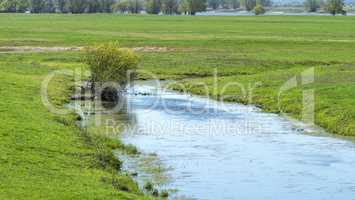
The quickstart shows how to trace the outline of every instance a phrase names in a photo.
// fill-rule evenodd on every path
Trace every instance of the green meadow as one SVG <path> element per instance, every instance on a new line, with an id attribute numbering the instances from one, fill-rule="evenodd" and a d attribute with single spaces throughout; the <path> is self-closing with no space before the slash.
<path id="1" fill-rule="evenodd" d="M 64 69 L 71 69 L 82 66 L 71 54 L 52 54 L 0 55 L 0 93 L 2 97 L 0 103 L 0 111 L 1 115 L 0 122 L 1 127 L 0 132 L 0 158 L 1 162 L 0 169 L 0 199 L 7 199 L 128 199 L 146 199 L 136 184 L 130 177 L 119 171 L 121 163 L 113 157 L 112 150 L 125 148 L 119 142 L 90 132 L 83 132 L 76 125 L 77 116 L 75 114 L 61 115 L 52 114 L 43 105 L 41 101 L 41 83 L 46 75 L 55 70 Z M 49 97 L 52 103 L 59 108 L 68 102 L 69 96 L 72 90 L 72 77 L 58 76 L 50 82 L 48 89 Z"/>
<path id="2" fill-rule="evenodd" d="M 186 89 L 190 93 L 205 95 L 206 91 L 199 83 L 207 84 L 210 97 L 226 101 L 257 105 L 266 111 L 279 113 L 278 92 L 284 83 L 294 77 L 300 82 L 300 74 L 306 70 L 315 69 L 314 82 L 306 85 L 300 85 L 282 94 L 280 107 L 282 111 L 296 118 L 301 119 L 302 103 L 302 92 L 307 89 L 315 89 L 315 120 L 316 124 L 335 134 L 355 136 L 355 17 L 283 16 L 237 17 L 166 16 L 97 14 L 69 15 L 50 15 L 0 14 L 0 47 L 26 46 L 41 47 L 85 46 L 117 40 L 123 47 L 164 47 L 163 51 L 139 52 L 140 60 L 139 69 L 152 72 L 162 79 L 178 80 L 179 84 L 170 86 L 178 90 Z M 117 148 L 124 148 L 119 142 L 106 139 L 94 133 L 84 133 L 75 125 L 76 115 L 58 116 L 49 112 L 41 103 L 40 90 L 42 79 L 53 70 L 64 69 L 85 68 L 81 52 L 33 53 L 0 52 L 0 138 L 0 199 L 146 199 L 132 179 L 116 169 L 119 161 L 112 159 L 111 150 Z M 72 91 L 72 80 L 67 77 L 60 77 L 51 83 L 49 92 L 51 100 L 60 107 L 66 104 Z M 230 87 L 223 89 L 226 84 L 236 82 L 246 88 L 250 85 L 256 85 L 251 96 L 244 94 L 240 87 Z M 213 74 L 216 69 L 218 73 L 217 88 L 213 88 L 214 82 Z M 137 78 L 145 79 L 152 78 L 141 72 Z M 98 147 L 105 146 L 104 150 Z"/>

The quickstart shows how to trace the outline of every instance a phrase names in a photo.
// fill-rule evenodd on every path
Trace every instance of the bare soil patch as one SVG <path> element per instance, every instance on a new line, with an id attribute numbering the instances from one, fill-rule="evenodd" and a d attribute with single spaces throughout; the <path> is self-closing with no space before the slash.
<path id="1" fill-rule="evenodd" d="M 2 46 L 4 47 L 0 47 L 0 53 L 29 53 L 48 52 L 52 52 L 71 51 L 80 51 L 84 49 L 84 47 L 42 47 L 24 46 Z M 166 47 L 160 47 L 147 46 L 143 47 L 136 47 L 130 48 L 136 52 L 162 52 L 173 51 L 173 49 L 170 49 Z"/>

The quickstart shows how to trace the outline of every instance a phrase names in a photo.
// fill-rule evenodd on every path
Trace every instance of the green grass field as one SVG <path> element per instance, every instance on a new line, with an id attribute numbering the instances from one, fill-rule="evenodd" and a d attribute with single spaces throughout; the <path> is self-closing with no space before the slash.
<path id="1" fill-rule="evenodd" d="M 0 102 L 0 111 L 1 115 L 0 122 L 1 127 L 0 132 L 0 158 L 1 162 L 0 169 L 0 199 L 128 199 L 146 199 L 132 179 L 119 171 L 119 162 L 113 158 L 112 148 L 121 148 L 119 141 L 114 141 L 93 133 L 83 133 L 75 124 L 76 118 L 74 114 L 62 116 L 52 114 L 42 105 L 40 93 L 41 82 L 46 75 L 54 70 L 63 69 L 70 69 L 81 66 L 73 56 L 69 54 L 60 55 L 52 53 L 52 54 L 0 55 L 0 94 L 3 98 Z M 71 91 L 72 81 L 70 77 L 60 76 L 53 80 L 49 86 L 49 93 L 51 101 L 57 106 L 61 106 L 68 101 Z M 44 61 L 52 58 L 57 61 Z"/>
<path id="2" fill-rule="evenodd" d="M 191 93 L 203 94 L 203 90 L 196 83 L 203 81 L 209 86 L 213 85 L 213 72 L 216 67 L 219 75 L 217 91 L 210 88 L 211 97 L 220 99 L 223 85 L 232 82 L 236 82 L 246 85 L 261 82 L 253 94 L 253 101 L 249 103 L 238 88 L 229 88 L 223 93 L 230 96 L 227 101 L 257 104 L 267 111 L 278 112 L 277 95 L 280 87 L 289 79 L 312 67 L 315 69 L 315 83 L 295 88 L 282 95 L 282 110 L 300 119 L 302 90 L 311 88 L 315 89 L 316 105 L 316 123 L 331 132 L 344 135 L 355 135 L 355 17 L 230 17 L 152 16 L 128 16 L 99 14 L 91 15 L 40 15 L 0 14 L 0 46 L 82 46 L 111 41 L 119 41 L 124 47 L 168 47 L 166 52 L 140 52 L 140 68 L 153 72 L 160 78 L 181 80 Z M 100 199 L 120 198 L 135 199 L 142 196 L 130 179 L 118 173 L 117 179 L 125 179 L 130 189 L 126 192 L 115 189 L 112 185 L 102 181 L 102 177 L 111 177 L 109 170 L 89 167 L 93 160 L 91 155 L 95 154 L 95 148 L 85 144 L 79 130 L 74 125 L 74 119 L 59 119 L 48 112 L 40 102 L 39 94 L 40 84 L 44 76 L 54 69 L 82 67 L 80 52 L 63 52 L 59 53 L 15 54 L 0 54 L 0 92 L 2 99 L 0 103 L 1 146 L 0 187 L 0 199 L 21 199 L 25 196 L 30 196 L 34 199 Z M 53 98 L 60 106 L 71 92 L 62 87 L 63 79 L 57 85 L 53 85 Z M 141 73 L 139 78 L 150 78 Z"/>

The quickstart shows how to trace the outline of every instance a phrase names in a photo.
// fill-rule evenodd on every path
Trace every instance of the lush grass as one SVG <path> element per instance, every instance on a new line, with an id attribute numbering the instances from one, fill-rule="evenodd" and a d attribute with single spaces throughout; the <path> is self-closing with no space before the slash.
<path id="1" fill-rule="evenodd" d="M 75 124 L 76 118 L 75 114 L 61 116 L 52 114 L 43 106 L 40 96 L 40 88 L 43 78 L 52 71 L 58 69 L 68 69 L 81 66 L 71 54 L 46 54 L 42 55 L 36 54 L 27 54 L 25 55 L 0 55 L 0 93 L 1 97 L 0 106 L 1 117 L 0 122 L 0 162 L 0 199 L 145 199 L 136 184 L 131 178 L 119 172 L 120 162 L 113 156 L 112 148 L 122 147 L 118 142 L 96 134 L 82 132 Z M 49 89 L 50 98 L 54 104 L 60 107 L 68 100 L 68 96 L 71 92 L 72 81 L 70 77 L 61 76 L 54 79 L 51 83 Z M 47 61 L 55 57 L 55 61 Z"/>

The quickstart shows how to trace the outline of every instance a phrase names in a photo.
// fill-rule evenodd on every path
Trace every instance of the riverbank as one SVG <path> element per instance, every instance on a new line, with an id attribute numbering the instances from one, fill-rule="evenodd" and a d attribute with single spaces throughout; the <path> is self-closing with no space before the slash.
<path id="1" fill-rule="evenodd" d="M 355 69 L 354 65 L 337 64 L 329 66 L 293 66 L 293 68 L 261 70 L 258 72 L 253 69 L 245 69 L 245 74 L 234 75 L 230 76 L 218 76 L 216 80 L 212 77 L 197 78 L 181 81 L 171 86 L 171 88 L 177 90 L 199 95 L 208 95 L 209 98 L 230 102 L 255 105 L 267 112 L 286 114 L 299 120 L 304 120 L 304 108 L 314 103 L 313 113 L 310 117 L 314 117 L 314 123 L 332 133 L 348 136 L 355 136 L 355 109 L 353 105 L 355 104 Z M 307 72 L 307 70 L 312 70 L 312 82 L 302 85 L 300 81 L 302 80 L 301 74 Z M 308 91 L 312 90 L 312 97 L 315 101 L 306 103 L 304 101 L 304 91 Z M 291 87 L 286 90 L 281 89 L 284 87 Z M 305 123 L 313 122 L 306 119 Z M 289 83 L 294 79 L 295 83 Z"/>
<path id="2" fill-rule="evenodd" d="M 140 190 L 132 178 L 119 171 L 121 164 L 112 153 L 113 149 L 123 148 L 119 142 L 100 135 L 82 131 L 76 126 L 77 114 L 59 115 L 51 113 L 45 108 L 41 101 L 41 83 L 47 75 L 56 70 L 65 69 L 74 69 L 82 66 L 76 56 L 66 53 L 59 55 L 55 53 L 41 53 L 43 54 L 9 55 L 0 55 L 0 94 L 2 98 L 0 102 L 0 111 L 1 115 L 0 122 L 0 153 L 1 164 L 0 169 L 1 178 L 0 185 L 0 199 L 128 199 L 149 199 Z M 50 100 L 56 107 L 61 108 L 67 103 L 72 92 L 72 77 L 58 76 L 50 82 L 48 90 Z"/>

